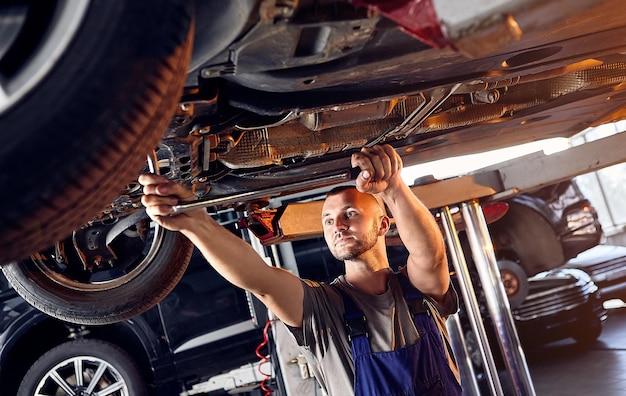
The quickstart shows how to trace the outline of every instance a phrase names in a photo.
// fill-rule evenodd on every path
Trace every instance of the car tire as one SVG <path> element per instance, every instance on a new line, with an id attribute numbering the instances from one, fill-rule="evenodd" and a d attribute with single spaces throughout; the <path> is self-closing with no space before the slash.
<path id="1" fill-rule="evenodd" d="M 27 396 L 49 394 L 84 394 L 76 392 L 88 390 L 85 394 L 95 394 L 108 386 L 115 384 L 120 389 L 114 393 L 106 393 L 114 395 L 148 396 L 148 391 L 145 380 L 138 365 L 128 353 L 113 344 L 99 340 L 89 339 L 68 341 L 44 353 L 30 368 L 21 382 L 17 396 Z M 77 379 L 75 370 L 80 370 L 83 379 Z M 59 384 L 60 380 L 68 389 L 64 390 Z M 75 393 L 66 393 L 70 389 Z"/>
<path id="2" fill-rule="evenodd" d="M 191 2 L 184 0 L 154 0 L 149 3 L 132 0 L 102 0 L 76 1 L 58 2 L 28 2 L 29 7 L 47 7 L 43 13 L 36 9 L 26 14 L 45 19 L 50 31 L 37 30 L 42 23 L 25 24 L 24 28 L 30 33 L 40 32 L 41 45 L 32 45 L 33 53 L 16 60 L 7 55 L 0 59 L 0 72 L 6 80 L 6 65 L 12 66 L 13 83 L 19 86 L 20 64 L 27 70 L 31 59 L 39 59 L 37 49 L 45 45 L 50 32 L 61 32 L 66 46 L 42 61 L 39 68 L 43 75 L 23 83 L 23 92 L 9 95 L 9 104 L 0 111 L 0 166 L 3 170 L 0 226 L 0 263 L 23 259 L 33 252 L 47 248 L 70 233 L 97 213 L 118 195 L 125 184 L 133 180 L 145 162 L 147 154 L 154 149 L 164 133 L 181 95 L 192 50 L 193 30 Z M 70 37 L 54 16 L 65 13 L 79 21 Z M 16 35 L 15 47 L 23 48 Z M 52 15 L 46 20 L 45 11 Z"/>
<path id="3" fill-rule="evenodd" d="M 151 227 L 152 231 L 150 238 L 141 238 L 134 232 L 123 233 L 118 247 L 112 244 L 110 248 L 126 264 L 99 271 L 91 270 L 77 271 L 76 268 L 81 266 L 80 256 L 84 257 L 84 253 L 78 252 L 70 253 L 70 247 L 61 248 L 57 247 L 33 256 L 33 258 L 19 262 L 13 262 L 2 267 L 3 273 L 17 293 L 34 307 L 51 316 L 64 321 L 87 325 L 100 325 L 114 323 L 131 318 L 153 307 L 165 297 L 176 285 L 182 277 L 189 263 L 193 250 L 191 242 L 181 233 L 166 230 L 143 217 L 135 228 Z M 66 258 L 64 263 L 56 261 L 60 251 Z"/>
<path id="4" fill-rule="evenodd" d="M 594 318 L 591 322 L 586 323 L 576 328 L 574 332 L 573 337 L 576 342 L 582 346 L 587 347 L 593 345 L 597 341 L 601 334 L 603 329 L 602 321 L 598 318 Z"/>
<path id="5" fill-rule="evenodd" d="M 521 266 L 514 262 L 509 260 L 502 260 L 502 259 L 497 262 L 505 292 L 508 298 L 511 309 L 517 309 L 524 301 L 528 294 L 529 288 L 529 284 L 526 273 L 524 271 Z"/>
<path id="6" fill-rule="evenodd" d="M 534 208 L 515 202 L 509 202 L 509 210 L 503 218 L 491 224 L 489 230 L 493 241 L 494 249 L 498 258 L 507 259 L 513 259 L 523 268 L 528 278 L 540 272 L 555 268 L 565 263 L 563 248 L 561 241 L 554 228 L 544 216 Z"/>

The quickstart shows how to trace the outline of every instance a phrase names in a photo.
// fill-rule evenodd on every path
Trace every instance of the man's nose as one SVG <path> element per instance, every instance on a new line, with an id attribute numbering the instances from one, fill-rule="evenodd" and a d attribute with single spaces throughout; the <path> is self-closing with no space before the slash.
<path id="1" fill-rule="evenodd" d="M 345 231 L 348 227 L 346 223 L 341 219 L 336 219 L 335 224 L 335 232 L 340 232 Z"/>

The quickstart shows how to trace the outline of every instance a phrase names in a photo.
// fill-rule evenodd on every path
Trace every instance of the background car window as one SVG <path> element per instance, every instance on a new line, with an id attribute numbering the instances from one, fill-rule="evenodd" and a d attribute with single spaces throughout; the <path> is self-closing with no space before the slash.
<path id="1" fill-rule="evenodd" d="M 194 249 L 194 254 L 184 277 L 169 295 L 165 298 L 161 304 L 164 323 L 173 348 L 198 335 L 208 333 L 241 322 L 251 320 L 251 314 L 246 294 L 244 290 L 233 286 L 214 270 L 201 255 L 198 251 Z"/>
<path id="2" fill-rule="evenodd" d="M 0 316 L 0 333 L 5 331 L 7 327 L 11 324 L 22 314 L 31 308 L 27 303 L 17 296 L 17 294 L 10 286 L 7 280 L 0 271 L 0 301 L 1 305 Z"/>
<path id="3" fill-rule="evenodd" d="M 1 275 L 0 273 L 0 294 L 2 294 L 6 292 L 12 292 L 12 289 L 7 280 L 2 273 Z"/>

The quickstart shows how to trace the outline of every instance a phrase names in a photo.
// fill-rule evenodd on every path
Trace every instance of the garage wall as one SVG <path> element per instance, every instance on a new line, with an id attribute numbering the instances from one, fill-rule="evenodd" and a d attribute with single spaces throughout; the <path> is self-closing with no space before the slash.
<path id="1" fill-rule="evenodd" d="M 606 243 L 626 246 L 626 162 L 576 177 L 576 181 L 584 194 L 591 202 L 598 212 L 599 218 L 605 232 L 607 239 Z M 577 137 L 570 140 L 574 146 L 626 131 L 626 120 L 616 123 L 590 128 Z"/>

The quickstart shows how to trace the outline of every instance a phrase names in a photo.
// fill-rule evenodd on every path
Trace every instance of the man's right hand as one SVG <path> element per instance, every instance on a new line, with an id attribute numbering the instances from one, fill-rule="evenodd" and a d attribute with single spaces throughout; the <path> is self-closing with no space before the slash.
<path id="1" fill-rule="evenodd" d="M 144 174 L 139 176 L 139 182 L 143 187 L 144 194 L 142 201 L 148 215 L 158 224 L 171 231 L 180 231 L 192 241 L 211 265 L 225 278 L 234 285 L 252 292 L 275 314 L 287 324 L 296 327 L 302 326 L 304 293 L 301 280 L 292 273 L 280 268 L 269 266 L 249 244 L 214 221 L 205 209 L 199 209 L 172 215 L 173 211 L 172 207 L 183 202 L 195 200 L 196 196 L 181 185 L 159 175 Z"/>
<path id="2" fill-rule="evenodd" d="M 401 172 L 403 165 L 402 159 L 392 146 L 386 144 L 384 145 L 378 145 L 368 148 L 364 147 L 358 153 L 354 153 L 351 158 L 351 167 L 358 167 L 362 170 L 356 180 L 356 187 L 361 192 L 375 194 L 388 192 L 404 184 L 401 177 Z"/>
<path id="3" fill-rule="evenodd" d="M 182 231 L 194 229 L 194 223 L 208 217 L 206 210 L 200 209 L 179 214 L 172 215 L 173 211 L 172 207 L 180 203 L 196 200 L 197 198 L 193 193 L 182 186 L 162 176 L 153 174 L 140 174 L 138 181 L 143 187 L 142 203 L 146 208 L 147 213 L 153 221 L 167 229 L 174 231 Z"/>

